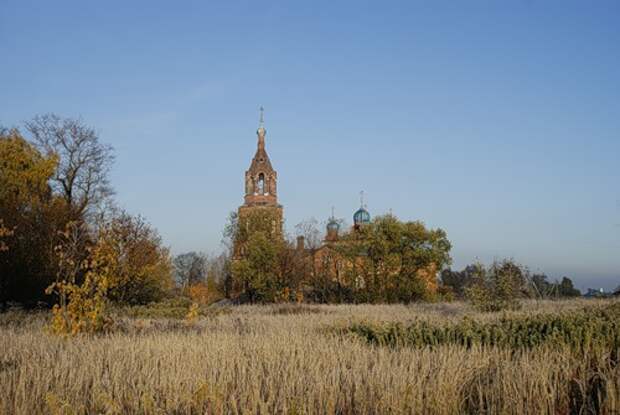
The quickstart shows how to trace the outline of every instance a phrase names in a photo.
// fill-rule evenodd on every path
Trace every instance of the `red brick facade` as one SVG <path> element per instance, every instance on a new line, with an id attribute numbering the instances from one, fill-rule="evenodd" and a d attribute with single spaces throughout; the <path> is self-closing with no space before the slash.
<path id="1" fill-rule="evenodd" d="M 256 152 L 252 160 L 249 168 L 245 173 L 245 189 L 244 204 L 238 208 L 238 226 L 246 226 L 247 218 L 253 214 L 265 216 L 265 218 L 270 218 L 271 222 L 270 236 L 276 238 L 282 238 L 283 208 L 278 202 L 277 195 L 277 173 L 273 168 L 265 148 L 265 140 L 266 130 L 262 125 L 262 121 L 257 133 L 258 140 Z M 243 256 L 244 250 L 241 241 L 236 241 L 236 245 L 234 251 L 237 257 Z"/>

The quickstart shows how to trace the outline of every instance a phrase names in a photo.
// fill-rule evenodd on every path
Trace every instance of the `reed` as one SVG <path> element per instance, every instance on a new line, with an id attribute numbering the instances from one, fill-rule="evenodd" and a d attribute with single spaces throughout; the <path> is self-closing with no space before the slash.
<path id="1" fill-rule="evenodd" d="M 595 348 L 583 355 L 567 344 L 542 344 L 520 349 L 475 343 L 467 347 L 453 341 L 431 347 L 386 347 L 372 344 L 355 334 L 343 334 L 343 329 L 356 324 L 382 325 L 399 323 L 405 326 L 414 321 L 443 325 L 458 324 L 464 317 L 480 324 L 500 324 L 502 318 L 525 319 L 554 314 L 570 315 L 588 308 L 598 312 L 614 302 L 573 300 L 560 302 L 530 302 L 521 310 L 505 314 L 477 313 L 464 304 L 372 305 L 302 305 L 287 309 L 280 306 L 240 306 L 223 313 L 213 313 L 190 324 L 181 319 L 116 317 L 117 328 L 111 334 L 64 339 L 45 333 L 49 313 L 31 314 L 11 312 L 0 315 L 0 414 L 74 413 L 199 414 L 205 413 L 358 414 L 408 413 L 431 414 L 461 414 L 465 413 L 520 414 L 618 413 L 620 409 L 620 370 L 607 349 Z"/>

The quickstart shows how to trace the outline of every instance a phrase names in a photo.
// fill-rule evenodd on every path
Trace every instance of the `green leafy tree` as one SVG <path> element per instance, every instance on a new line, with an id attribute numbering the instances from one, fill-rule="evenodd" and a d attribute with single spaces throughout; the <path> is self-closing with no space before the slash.
<path id="1" fill-rule="evenodd" d="M 278 261 L 281 247 L 276 243 L 266 236 L 264 232 L 255 232 L 248 236 L 246 243 L 246 249 L 244 257 L 233 262 L 232 268 L 234 291 L 240 293 L 242 299 L 252 302 L 271 302 L 275 301 L 279 293 L 284 287 L 283 281 L 279 277 Z"/>
<path id="2" fill-rule="evenodd" d="M 582 295 L 579 289 L 575 288 L 571 279 L 567 277 L 563 277 L 561 281 L 558 285 L 558 291 L 560 296 L 565 297 L 578 297 Z"/>
<path id="3" fill-rule="evenodd" d="M 422 222 L 402 222 L 392 215 L 378 216 L 370 223 L 342 237 L 343 243 L 339 243 L 336 248 L 347 260 L 349 264 L 347 283 L 355 289 L 356 302 L 407 302 L 433 299 L 437 289 L 437 273 L 451 262 L 449 253 L 451 246 L 444 231 L 440 229 L 427 229 Z"/>

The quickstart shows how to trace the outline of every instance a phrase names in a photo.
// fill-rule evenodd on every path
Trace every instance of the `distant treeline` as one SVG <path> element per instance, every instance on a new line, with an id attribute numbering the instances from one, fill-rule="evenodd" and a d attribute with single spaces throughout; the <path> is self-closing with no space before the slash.
<path id="1" fill-rule="evenodd" d="M 145 304 L 180 295 L 199 303 L 207 304 L 225 297 L 237 302 L 383 303 L 469 299 L 488 311 L 516 306 L 520 297 L 560 298 L 580 295 L 566 276 L 559 282 L 551 282 L 542 274 L 531 275 L 525 268 L 511 261 L 498 262 L 488 267 L 476 263 L 460 271 L 451 271 L 450 242 L 442 229 L 427 229 L 422 222 L 404 222 L 392 215 L 379 216 L 358 231 L 344 231 L 337 242 L 321 252 L 322 238 L 316 220 L 304 221 L 296 227 L 298 235 L 306 237 L 306 249 L 299 250 L 289 237 L 277 240 L 270 237 L 271 220 L 257 217 L 252 228 L 240 227 L 233 213 L 223 233 L 228 250 L 216 258 L 193 252 L 172 257 L 155 229 L 141 217 L 131 215 L 116 207 L 108 174 L 114 160 L 113 148 L 101 142 L 95 130 L 80 120 L 46 114 L 34 118 L 19 129 L 0 128 L 0 308 L 12 303 L 28 306 L 56 304 L 67 311 L 73 297 L 128 305 Z M 249 254 L 232 260 L 232 248 L 242 238 Z"/>

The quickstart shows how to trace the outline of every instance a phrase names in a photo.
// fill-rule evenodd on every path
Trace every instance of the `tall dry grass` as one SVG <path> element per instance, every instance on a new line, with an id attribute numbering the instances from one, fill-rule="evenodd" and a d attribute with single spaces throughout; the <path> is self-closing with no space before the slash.
<path id="1" fill-rule="evenodd" d="M 466 315 L 483 322 L 499 318 L 498 314 L 477 314 L 461 303 L 405 306 L 244 306 L 203 319 L 192 325 L 176 320 L 123 318 L 117 333 L 100 337 L 82 337 L 66 340 L 44 333 L 45 316 L 16 313 L 0 314 L 0 414 L 74 413 L 260 413 L 264 414 L 337 413 L 374 413 L 456 414 L 469 413 L 517 414 L 567 414 L 580 407 L 579 399 L 603 391 L 604 400 L 589 407 L 601 413 L 620 413 L 620 369 L 604 352 L 579 357 L 567 349 L 538 348 L 516 352 L 508 349 L 474 347 L 442 346 L 434 349 L 394 348 L 370 346 L 354 336 L 344 336 L 329 328 L 364 321 L 405 321 L 417 318 L 434 322 L 457 321 Z M 603 303 L 577 301 L 528 303 L 523 311 L 510 314 L 530 314 L 565 311 Z"/>

